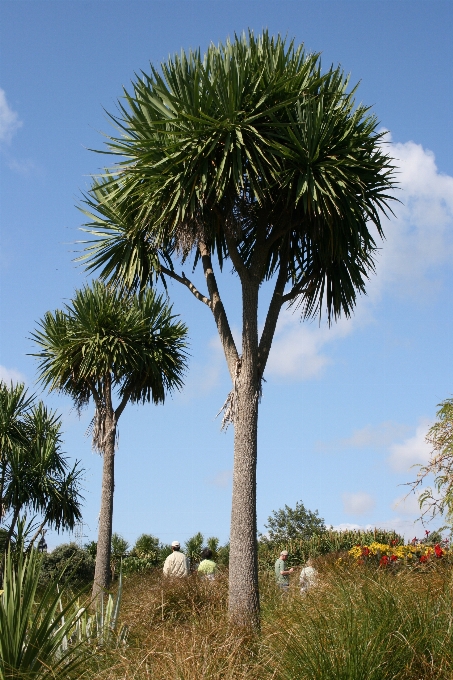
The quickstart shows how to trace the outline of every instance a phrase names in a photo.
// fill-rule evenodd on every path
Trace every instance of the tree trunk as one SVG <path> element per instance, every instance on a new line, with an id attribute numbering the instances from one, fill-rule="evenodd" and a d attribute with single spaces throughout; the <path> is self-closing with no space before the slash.
<path id="1" fill-rule="evenodd" d="M 259 605 L 258 582 L 256 501 L 257 428 L 260 381 L 258 370 L 258 329 L 257 325 L 258 303 L 258 284 L 248 281 L 243 281 L 243 321 L 242 354 L 240 371 L 234 387 L 235 391 L 234 452 L 233 489 L 230 542 L 229 587 L 229 610 L 231 619 L 234 623 L 259 627 Z"/>
<path id="2" fill-rule="evenodd" d="M 115 415 L 111 407 L 107 409 L 105 428 L 105 442 L 103 454 L 103 467 L 101 501 L 101 506 L 99 520 L 98 538 L 94 581 L 92 594 L 94 598 L 109 587 L 110 581 L 111 543 L 113 511 L 114 481 L 114 463 L 116 428 Z"/>

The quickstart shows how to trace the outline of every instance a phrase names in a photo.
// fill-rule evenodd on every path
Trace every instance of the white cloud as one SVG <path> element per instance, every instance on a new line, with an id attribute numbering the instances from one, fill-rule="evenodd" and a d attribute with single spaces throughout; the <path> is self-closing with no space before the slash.
<path id="1" fill-rule="evenodd" d="M 430 425 L 427 421 L 423 421 L 417 428 L 414 436 L 407 439 L 400 444 L 395 444 L 390 447 L 390 455 L 387 461 L 394 472 L 406 472 L 410 471 L 412 466 L 419 464 L 427 464 L 431 450 L 425 439 L 427 433 Z"/>
<path id="2" fill-rule="evenodd" d="M 346 513 L 352 515 L 361 515 L 366 514 L 375 508 L 375 499 L 369 494 L 365 492 L 356 492 L 354 493 L 346 493 L 342 494 L 343 508 Z"/>
<path id="3" fill-rule="evenodd" d="M 8 385 L 12 382 L 14 384 L 21 382 L 25 383 L 26 379 L 24 375 L 18 371 L 14 369 L 9 369 L 1 365 L 0 366 L 0 381 L 2 381 Z"/>
<path id="4" fill-rule="evenodd" d="M 432 152 L 410 141 L 405 143 L 390 143 L 387 148 L 389 155 L 395 158 L 399 169 L 397 178 L 401 189 L 394 194 L 402 203 L 392 205 L 396 216 L 382 222 L 387 239 L 382 243 L 377 236 L 377 242 L 381 249 L 377 259 L 376 276 L 372 276 L 367 285 L 367 295 L 359 298 L 355 314 L 352 320 L 342 319 L 330 328 L 324 325 L 301 323 L 299 314 L 288 311 L 282 312 L 269 358 L 267 369 L 269 374 L 289 380 L 306 380 L 319 376 L 332 361 L 328 351 L 329 345 L 348 336 L 358 327 L 373 321 L 374 310 L 381 301 L 383 294 L 413 300 L 418 304 L 425 303 L 437 295 L 442 287 L 446 268 L 451 262 L 453 255 L 453 177 L 438 172 Z"/>
<path id="5" fill-rule="evenodd" d="M 442 284 L 443 267 L 451 262 L 453 251 L 453 177 L 440 173 L 436 166 L 434 154 L 420 145 L 411 141 L 404 143 L 390 143 L 388 153 L 394 158 L 399 169 L 397 177 L 400 189 L 395 195 L 402 202 L 393 206 L 396 217 L 383 224 L 386 236 L 377 266 L 377 275 L 371 282 L 370 293 L 389 291 L 393 295 L 425 302 L 438 292 Z"/>
<path id="6" fill-rule="evenodd" d="M 25 177 L 32 175 L 42 175 L 43 171 L 41 167 L 35 163 L 32 159 L 18 160 L 13 158 L 8 161 L 8 167 L 15 172 Z"/>
<path id="7" fill-rule="evenodd" d="M 18 114 L 10 108 L 6 98 L 6 94 L 4 90 L 0 88 L 0 141 L 7 143 L 11 141 L 12 137 L 17 130 L 17 129 L 21 127 L 23 123 L 19 119 Z"/>
<path id="8" fill-rule="evenodd" d="M 318 450 L 345 448 L 376 448 L 387 447 L 398 439 L 402 439 L 408 434 L 409 426 L 391 421 L 385 421 L 375 426 L 369 425 L 353 431 L 352 436 L 342 439 L 334 440 L 330 442 L 317 442 L 316 446 Z"/>
<path id="9" fill-rule="evenodd" d="M 277 327 L 266 370 L 269 374 L 291 380 L 303 380 L 317 377 L 332 360 L 321 351 L 329 343 L 336 339 L 346 337 L 352 330 L 352 322 L 343 319 L 329 328 L 326 324 L 319 326 L 315 323 L 310 324 L 301 323 L 299 314 L 290 310 L 284 310 L 281 314 Z"/>
<path id="10" fill-rule="evenodd" d="M 214 486 L 221 488 L 225 488 L 231 485 L 233 475 L 232 470 L 224 470 L 219 472 L 215 475 L 212 478 L 208 479 L 208 483 Z"/>

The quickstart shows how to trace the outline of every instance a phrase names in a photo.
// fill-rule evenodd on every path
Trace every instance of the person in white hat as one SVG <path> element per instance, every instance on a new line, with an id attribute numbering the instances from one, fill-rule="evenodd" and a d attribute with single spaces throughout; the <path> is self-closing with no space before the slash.
<path id="1" fill-rule="evenodd" d="M 163 572 L 165 576 L 176 577 L 183 577 L 189 575 L 189 560 L 180 550 L 180 545 L 179 541 L 173 541 L 171 545 L 172 549 L 172 553 L 166 558 L 163 568 Z"/>
<path id="2" fill-rule="evenodd" d="M 275 574 L 277 585 L 283 590 L 288 590 L 289 586 L 289 575 L 294 572 L 294 568 L 287 569 L 285 563 L 288 557 L 288 551 L 284 550 L 280 553 L 280 557 L 276 560 L 275 565 Z"/>

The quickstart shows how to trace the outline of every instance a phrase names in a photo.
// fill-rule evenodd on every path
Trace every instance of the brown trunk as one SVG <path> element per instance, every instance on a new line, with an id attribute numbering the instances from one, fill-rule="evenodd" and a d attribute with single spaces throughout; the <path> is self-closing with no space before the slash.
<path id="1" fill-rule="evenodd" d="M 103 463 L 102 486 L 97 548 L 94 583 L 92 593 L 94 598 L 109 587 L 110 580 L 111 543 L 112 529 L 114 484 L 114 462 L 116 429 L 115 416 L 111 406 L 107 410 L 105 426 L 105 442 L 103 454 Z"/>
<path id="2" fill-rule="evenodd" d="M 258 302 L 258 285 L 250 282 L 243 282 L 243 328 L 241 370 L 235 386 L 236 394 L 236 410 L 235 414 L 233 490 L 230 541 L 229 591 L 229 610 L 232 621 L 237 624 L 259 626 L 258 566 L 257 561 L 256 481 L 258 407 L 259 390 L 258 359 L 258 331 L 257 324 Z"/>

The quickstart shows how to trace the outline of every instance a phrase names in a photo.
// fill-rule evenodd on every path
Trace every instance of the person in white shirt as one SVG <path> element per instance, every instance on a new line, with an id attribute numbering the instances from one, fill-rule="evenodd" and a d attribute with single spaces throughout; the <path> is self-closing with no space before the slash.
<path id="1" fill-rule="evenodd" d="M 163 568 L 163 572 L 165 576 L 176 577 L 183 577 L 189 575 L 189 560 L 180 550 L 180 545 L 179 541 L 173 541 L 171 545 L 172 549 L 172 553 L 165 560 Z"/>
<path id="2" fill-rule="evenodd" d="M 314 561 L 310 557 L 306 563 L 305 567 L 301 571 L 299 581 L 301 588 L 301 594 L 304 594 L 317 583 L 318 571 L 313 567 Z"/>

